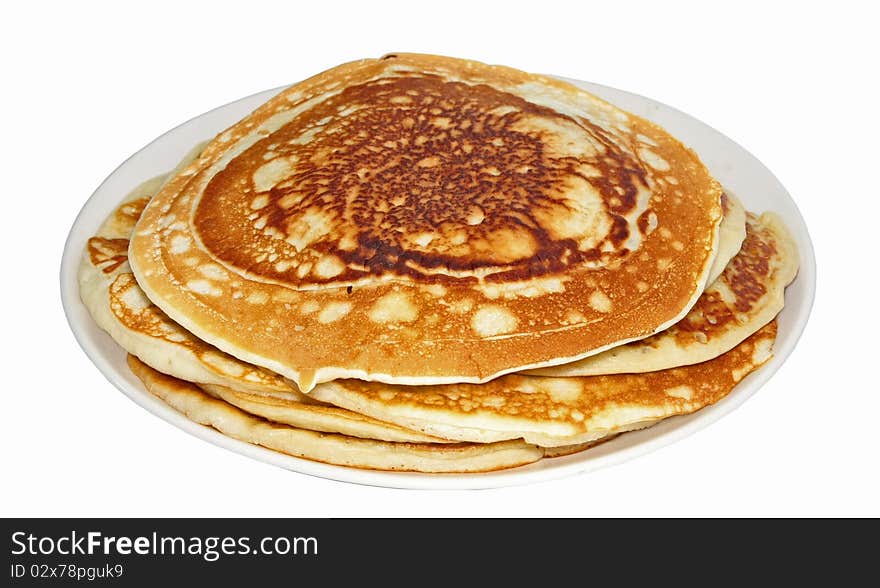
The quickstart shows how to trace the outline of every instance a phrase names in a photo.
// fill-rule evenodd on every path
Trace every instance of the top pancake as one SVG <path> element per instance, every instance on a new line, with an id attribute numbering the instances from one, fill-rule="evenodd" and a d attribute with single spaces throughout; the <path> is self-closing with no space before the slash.
<path id="1" fill-rule="evenodd" d="M 717 249 L 721 189 L 695 155 L 656 125 L 620 110 L 569 84 L 503 67 L 435 56 L 396 55 L 342 65 L 290 87 L 212 141 L 196 161 L 168 182 L 146 208 L 130 243 L 130 262 L 139 284 L 154 303 L 195 335 L 237 357 L 285 375 L 306 390 L 318 382 L 348 377 L 407 384 L 478 382 L 515 370 L 565 363 L 659 331 L 682 317 L 702 292 Z"/>

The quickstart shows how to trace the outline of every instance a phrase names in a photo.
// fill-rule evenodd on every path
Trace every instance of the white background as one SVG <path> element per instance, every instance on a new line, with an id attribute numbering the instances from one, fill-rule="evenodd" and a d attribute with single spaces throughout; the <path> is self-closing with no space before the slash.
<path id="1" fill-rule="evenodd" d="M 20 3 L 5 8 L 0 30 L 2 125 L 2 332 L 4 371 L 0 386 L 1 515 L 11 516 L 221 516 L 289 516 L 880 515 L 880 463 L 877 286 L 880 150 L 877 20 L 857 3 L 785 3 L 565 2 L 355 2 L 248 2 Z M 819 263 L 818 293 L 811 321 L 797 349 L 775 377 L 741 408 L 703 431 L 662 450 L 607 470 L 532 486 L 476 492 L 416 492 L 360 487 L 293 474 L 228 452 L 191 437 L 144 411 L 112 387 L 88 360 L 71 335 L 59 302 L 58 268 L 66 234 L 78 210 L 101 180 L 129 155 L 166 130 L 206 110 L 257 91 L 296 81 L 342 62 L 394 51 L 435 52 L 593 81 L 649 96 L 692 114 L 739 142 L 770 167 L 795 198 L 811 231 Z"/>

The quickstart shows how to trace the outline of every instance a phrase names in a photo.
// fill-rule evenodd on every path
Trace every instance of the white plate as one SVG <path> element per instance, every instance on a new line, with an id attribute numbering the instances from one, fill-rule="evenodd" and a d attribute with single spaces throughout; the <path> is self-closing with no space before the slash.
<path id="1" fill-rule="evenodd" d="M 787 289 L 785 310 L 780 315 L 774 358 L 746 378 L 725 399 L 692 415 L 671 418 L 649 429 L 626 434 L 581 454 L 545 460 L 520 468 L 481 474 L 422 474 L 367 471 L 312 462 L 232 439 L 213 429 L 194 423 L 150 394 L 127 368 L 124 351 L 105 333 L 96 326 L 79 298 L 76 272 L 87 240 L 127 193 L 144 180 L 169 170 L 198 142 L 213 137 L 278 92 L 280 88 L 255 94 L 205 113 L 165 133 L 126 160 L 98 188 L 78 214 L 66 243 L 61 270 L 62 301 L 69 323 L 82 348 L 103 374 L 122 392 L 155 415 L 196 436 L 238 453 L 300 473 L 349 482 L 388 487 L 435 489 L 487 488 L 542 481 L 597 469 L 653 451 L 697 431 L 738 407 L 775 373 L 794 348 L 807 322 L 815 291 L 815 257 L 805 223 L 787 191 L 765 166 L 733 141 L 703 123 L 668 106 L 634 94 L 596 84 L 569 80 L 625 109 L 658 123 L 696 151 L 719 181 L 734 191 L 750 211 L 772 210 L 780 214 L 797 240 L 801 257 L 799 276 Z"/>

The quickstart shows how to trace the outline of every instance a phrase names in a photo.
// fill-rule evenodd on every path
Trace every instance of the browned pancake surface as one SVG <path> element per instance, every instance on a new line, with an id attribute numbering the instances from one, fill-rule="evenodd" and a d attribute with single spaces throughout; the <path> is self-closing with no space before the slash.
<path id="1" fill-rule="evenodd" d="M 194 334 L 238 357 L 277 371 L 308 388 L 316 381 L 350 377 L 414 384 L 453 381 L 481 381 L 506 371 L 564 361 L 651 333 L 679 318 L 700 293 L 717 246 L 717 227 L 721 217 L 720 188 L 693 154 L 657 126 L 619 110 L 570 85 L 510 69 L 442 57 L 401 55 L 343 65 L 291 87 L 213 141 L 196 163 L 170 182 L 147 208 L 132 241 L 132 266 L 148 297 Z"/>

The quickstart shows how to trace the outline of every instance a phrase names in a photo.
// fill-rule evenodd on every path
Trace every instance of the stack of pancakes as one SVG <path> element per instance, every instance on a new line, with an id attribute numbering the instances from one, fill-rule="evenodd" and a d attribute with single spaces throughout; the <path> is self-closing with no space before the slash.
<path id="1" fill-rule="evenodd" d="M 192 153 L 172 172 L 144 183 L 125 199 L 89 241 L 80 272 L 81 297 L 96 321 L 129 353 L 129 366 L 151 392 L 188 417 L 238 439 L 303 458 L 353 467 L 424 472 L 473 472 L 512 467 L 585 449 L 598 441 L 715 403 L 770 357 L 785 287 L 796 274 L 798 254 L 788 232 L 774 213 L 751 214 L 715 181 L 696 155 L 659 127 L 563 82 L 511 69 L 437 56 L 394 55 L 339 66 L 290 87 Z"/>

